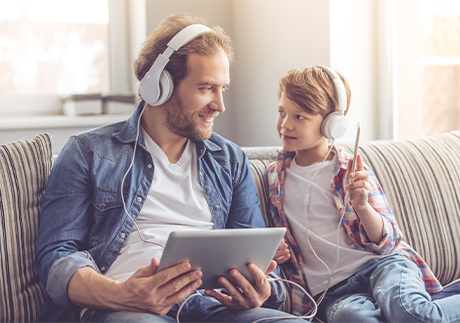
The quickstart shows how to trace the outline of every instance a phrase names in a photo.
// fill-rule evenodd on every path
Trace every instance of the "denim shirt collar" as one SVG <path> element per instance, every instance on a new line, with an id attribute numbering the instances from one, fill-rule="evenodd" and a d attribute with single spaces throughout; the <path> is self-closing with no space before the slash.
<path id="1" fill-rule="evenodd" d="M 137 134 L 137 129 L 140 115 L 143 109 L 143 102 L 140 102 L 132 114 L 125 123 L 121 130 L 112 134 L 120 141 L 124 143 L 134 142 L 136 138 Z M 217 145 L 209 139 L 206 140 L 201 142 L 196 142 L 198 157 L 202 157 L 206 153 L 206 149 L 212 151 L 220 151 L 223 149 Z M 147 150 L 145 146 L 144 139 L 142 130 L 139 134 L 138 144 L 142 147 Z"/>

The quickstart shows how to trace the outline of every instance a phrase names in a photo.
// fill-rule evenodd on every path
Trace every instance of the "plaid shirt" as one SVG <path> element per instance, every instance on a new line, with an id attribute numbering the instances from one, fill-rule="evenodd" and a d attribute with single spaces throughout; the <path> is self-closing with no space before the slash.
<path id="1" fill-rule="evenodd" d="M 345 215 L 342 220 L 342 227 L 358 247 L 378 255 L 386 255 L 401 253 L 414 262 L 421 270 L 426 290 L 430 293 L 438 292 L 443 289 L 439 282 L 421 257 L 406 243 L 402 241 L 403 236 L 396 222 L 383 191 L 374 174 L 366 165 L 365 168 L 369 175 L 369 182 L 371 187 L 368 198 L 368 202 L 377 213 L 382 217 L 384 225 L 383 240 L 378 244 L 370 241 L 359 218 L 350 204 L 345 207 Z M 283 151 L 278 154 L 276 161 L 269 165 L 267 171 L 269 190 L 270 212 L 276 226 L 286 228 L 287 232 L 285 238 L 290 250 L 291 258 L 284 264 L 287 276 L 290 280 L 297 283 L 308 290 L 307 279 L 304 273 L 302 255 L 290 229 L 290 225 L 286 216 L 283 205 L 284 185 L 286 170 L 296 153 Z M 339 164 L 335 167 L 331 185 L 335 203 L 338 210 L 338 220 L 344 211 L 344 200 L 343 183 L 346 174 L 348 159 L 352 157 L 341 148 L 333 148 L 338 155 Z M 291 285 L 292 301 L 292 313 L 296 315 L 303 315 L 311 309 L 313 305 L 307 296 L 297 286 Z"/>

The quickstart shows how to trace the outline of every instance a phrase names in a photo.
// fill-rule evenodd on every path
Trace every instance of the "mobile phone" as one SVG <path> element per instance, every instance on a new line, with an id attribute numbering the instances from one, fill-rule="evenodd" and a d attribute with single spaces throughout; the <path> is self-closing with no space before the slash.
<path id="1" fill-rule="evenodd" d="M 358 151 L 359 144 L 360 130 L 360 122 L 358 122 L 357 125 L 357 130 L 355 143 L 354 148 L 353 158 L 352 165 L 352 172 L 355 172 L 356 168 L 356 163 Z M 344 205 L 347 206 L 350 200 L 349 192 L 347 191 L 344 201 Z M 352 183 L 353 179 L 351 178 L 350 177 L 348 184 Z"/>
<path id="2" fill-rule="evenodd" d="M 352 172 L 355 172 L 356 168 L 356 163 L 358 151 L 359 144 L 360 130 L 360 122 L 358 122 L 357 125 L 357 130 L 355 143 L 354 150 L 352 166 Z M 349 183 L 351 183 L 352 180 L 350 179 Z"/>

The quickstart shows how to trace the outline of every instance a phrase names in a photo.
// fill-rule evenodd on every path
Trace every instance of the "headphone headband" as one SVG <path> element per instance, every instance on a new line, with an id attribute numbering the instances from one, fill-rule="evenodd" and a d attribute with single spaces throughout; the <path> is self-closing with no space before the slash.
<path id="1" fill-rule="evenodd" d="M 168 42 L 167 47 L 163 53 L 159 55 L 141 81 L 139 87 L 139 91 L 142 99 L 150 105 L 157 106 L 166 102 L 172 94 L 173 87 L 172 80 L 168 72 L 164 69 L 168 62 L 171 55 L 192 40 L 204 33 L 213 31 L 209 27 L 198 24 L 194 24 L 186 27 L 180 31 Z"/>
<path id="2" fill-rule="evenodd" d="M 324 119 L 321 125 L 321 131 L 324 136 L 329 139 L 335 139 L 341 137 L 346 131 L 348 122 L 344 114 L 347 106 L 347 96 L 345 87 L 338 73 L 331 68 L 326 66 L 320 65 L 316 65 L 316 67 L 320 68 L 329 75 L 332 79 L 335 86 L 338 98 L 338 111 L 335 111 L 327 115 Z"/>
<path id="3" fill-rule="evenodd" d="M 338 112 L 340 115 L 344 115 L 345 109 L 346 111 L 347 101 L 347 96 L 345 87 L 338 73 L 331 68 L 327 66 L 319 65 L 315 66 L 321 69 L 329 75 L 332 79 L 334 83 L 337 92 L 338 98 Z"/>

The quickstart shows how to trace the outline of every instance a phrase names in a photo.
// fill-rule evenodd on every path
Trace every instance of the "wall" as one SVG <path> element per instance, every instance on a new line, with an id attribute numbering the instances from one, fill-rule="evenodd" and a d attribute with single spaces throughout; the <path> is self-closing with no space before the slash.
<path id="1" fill-rule="evenodd" d="M 329 54 L 330 50 L 329 35 L 329 2 L 320 0 L 271 0 L 265 1 L 253 0 L 251 1 L 234 1 L 232 13 L 233 18 L 232 31 L 237 55 L 233 73 L 232 85 L 235 95 L 234 105 L 229 108 L 235 111 L 233 122 L 234 126 L 231 135 L 234 141 L 243 146 L 268 146 L 280 144 L 278 135 L 275 129 L 275 121 L 277 114 L 278 100 L 277 95 L 278 81 L 289 69 L 306 67 L 315 64 L 330 65 Z"/>
<path id="2" fill-rule="evenodd" d="M 145 17 L 146 21 L 146 29 L 149 33 L 162 19 L 171 13 L 189 11 L 206 17 L 209 25 L 220 25 L 232 38 L 235 48 L 235 63 L 231 68 L 231 87 L 225 94 L 226 112 L 217 118 L 215 124 L 215 131 L 243 146 L 266 146 L 279 145 L 279 139 L 274 126 L 277 113 L 278 100 L 276 94 L 279 78 L 285 74 L 288 70 L 318 64 L 330 65 L 345 75 L 350 83 L 352 91 L 352 100 L 349 116 L 349 129 L 343 138 L 337 141 L 354 141 L 357 120 L 362 124 L 362 140 L 378 139 L 377 115 L 378 99 L 377 92 L 377 51 L 376 0 L 217 0 L 144 0 L 146 5 Z"/>
<path id="3" fill-rule="evenodd" d="M 378 0 L 330 0 L 330 64 L 347 78 L 350 85 L 352 96 L 349 112 L 347 116 L 349 123 L 349 127 L 345 136 L 337 141 L 354 141 L 357 121 L 361 122 L 361 141 L 377 139 L 384 139 L 379 137 L 379 122 L 378 118 L 379 98 L 378 88 L 380 80 L 378 72 L 379 61 L 377 35 L 378 28 L 377 5 Z"/>
<path id="4" fill-rule="evenodd" d="M 362 141 L 379 139 L 378 124 L 378 71 L 379 57 L 377 53 L 377 23 L 376 0 L 169 0 L 129 0 L 127 4 L 128 26 L 127 36 L 128 42 L 127 57 L 131 63 L 135 59 L 146 36 L 170 13 L 187 11 L 206 17 L 209 25 L 219 25 L 231 36 L 235 47 L 235 64 L 230 68 L 231 86 L 224 96 L 227 111 L 215 120 L 215 131 L 242 146 L 271 146 L 280 144 L 274 127 L 278 102 L 276 94 L 279 78 L 289 70 L 317 64 L 330 65 L 345 75 L 351 84 L 352 96 L 349 118 L 349 128 L 345 136 L 338 141 L 354 141 L 356 121 L 362 121 Z M 25 132 L 0 131 L 0 144 L 7 142 L 11 138 L 30 138 L 30 132 L 37 133 L 48 129 L 33 129 Z M 60 149 L 62 141 L 78 129 L 52 129 L 59 139 L 55 140 L 56 150 Z M 130 64 L 129 83 L 132 90 L 137 91 L 138 82 L 135 78 Z"/>

